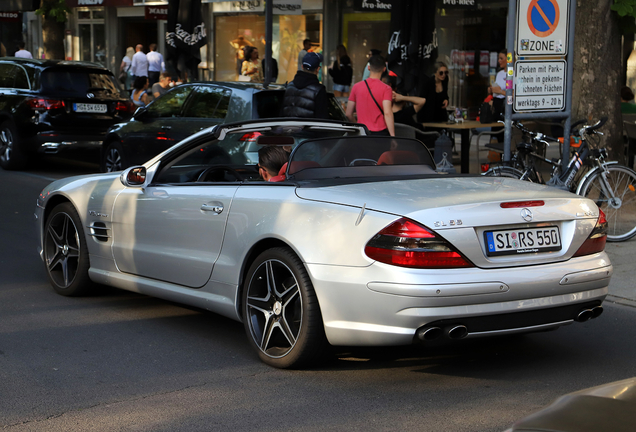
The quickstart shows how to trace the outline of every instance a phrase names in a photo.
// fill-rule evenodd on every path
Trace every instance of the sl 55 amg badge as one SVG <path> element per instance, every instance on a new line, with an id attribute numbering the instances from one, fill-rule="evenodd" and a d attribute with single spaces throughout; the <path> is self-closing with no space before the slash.
<path id="1" fill-rule="evenodd" d="M 449 220 L 448 223 L 444 221 L 438 221 L 434 222 L 434 226 L 436 227 L 453 226 L 458 226 L 463 224 L 462 221 L 463 220 Z"/>
<path id="2" fill-rule="evenodd" d="M 103 214 L 99 212 L 93 210 L 89 210 L 89 212 L 88 212 L 90 216 L 98 217 L 102 217 L 106 218 L 110 215 L 106 214 Z"/>

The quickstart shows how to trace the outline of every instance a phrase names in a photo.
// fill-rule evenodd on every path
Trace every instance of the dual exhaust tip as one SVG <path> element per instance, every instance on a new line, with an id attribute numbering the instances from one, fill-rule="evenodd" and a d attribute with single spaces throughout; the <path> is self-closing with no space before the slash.
<path id="1" fill-rule="evenodd" d="M 422 341 L 431 341 L 437 339 L 442 336 L 444 336 L 450 339 L 460 339 L 465 338 L 468 334 L 468 330 L 466 326 L 459 324 L 457 325 L 452 325 L 444 328 L 436 327 L 423 327 L 417 330 L 416 333 L 417 338 Z"/>
<path id="2" fill-rule="evenodd" d="M 426 342 L 434 340 L 444 336 L 449 339 L 464 339 L 468 334 L 468 330 L 466 326 L 461 324 L 457 324 L 442 328 L 437 326 L 427 327 L 425 326 L 420 328 L 416 331 L 416 335 L 419 340 L 423 342 Z M 595 306 L 595 307 L 583 309 L 579 312 L 575 318 L 575 321 L 582 322 L 599 317 L 603 312 L 603 306 Z"/>
<path id="3" fill-rule="evenodd" d="M 602 314 L 603 312 L 603 307 L 601 306 L 597 306 L 595 307 L 586 309 L 582 309 L 578 314 L 575 319 L 575 321 L 580 322 L 584 322 L 590 319 L 592 319 L 596 318 Z"/>

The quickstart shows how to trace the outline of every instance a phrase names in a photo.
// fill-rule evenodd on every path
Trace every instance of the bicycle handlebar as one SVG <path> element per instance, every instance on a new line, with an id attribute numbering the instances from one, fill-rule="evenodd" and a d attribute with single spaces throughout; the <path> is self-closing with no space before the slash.
<path id="1" fill-rule="evenodd" d="M 524 133 L 530 136 L 532 140 L 544 143 L 548 145 L 550 144 L 545 140 L 556 142 L 558 142 L 558 139 L 547 135 L 529 130 L 524 127 L 522 123 L 513 120 L 513 125 L 519 129 Z"/>

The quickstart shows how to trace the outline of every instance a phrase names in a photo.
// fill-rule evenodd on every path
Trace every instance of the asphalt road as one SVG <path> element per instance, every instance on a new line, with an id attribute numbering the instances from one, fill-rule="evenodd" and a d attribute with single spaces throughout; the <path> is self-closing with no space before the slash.
<path id="1" fill-rule="evenodd" d="M 607 301 L 601 318 L 548 333 L 465 342 L 425 349 L 416 347 L 345 351 L 319 368 L 302 371 L 277 370 L 261 364 L 248 345 L 242 324 L 209 313 L 112 288 L 82 299 L 57 296 L 48 283 L 46 273 L 37 252 L 33 213 L 37 194 L 51 179 L 96 170 L 88 164 L 73 164 L 58 168 L 46 168 L 25 172 L 0 172 L 0 428 L 9 431 L 253 431 L 316 431 L 321 430 L 408 431 L 503 431 L 516 420 L 552 402 L 561 394 L 636 375 L 636 308 Z"/>

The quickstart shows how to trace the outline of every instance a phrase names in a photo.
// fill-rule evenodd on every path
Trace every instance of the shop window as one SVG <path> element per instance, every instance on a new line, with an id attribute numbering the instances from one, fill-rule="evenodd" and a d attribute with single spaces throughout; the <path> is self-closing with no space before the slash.
<path id="1" fill-rule="evenodd" d="M 77 10 L 77 33 L 79 40 L 79 59 L 82 61 L 87 61 L 99 63 L 106 67 L 106 59 L 105 36 L 104 13 L 103 8 L 92 8 L 87 10 Z"/>
<path id="2" fill-rule="evenodd" d="M 239 14 L 234 16 L 226 15 L 215 16 L 215 80 L 220 81 L 237 81 L 243 59 L 240 51 L 246 46 L 256 46 L 259 51 L 259 58 L 262 62 L 265 51 L 265 15 Z M 312 50 L 322 53 L 322 48 L 320 44 L 323 38 L 323 31 L 322 14 L 309 14 L 305 15 L 274 15 L 273 32 L 272 57 L 277 60 L 279 72 L 276 82 L 281 83 L 287 82 L 292 80 L 297 70 L 298 55 L 302 47 L 302 41 L 307 38 L 311 39 L 314 43 Z"/>

